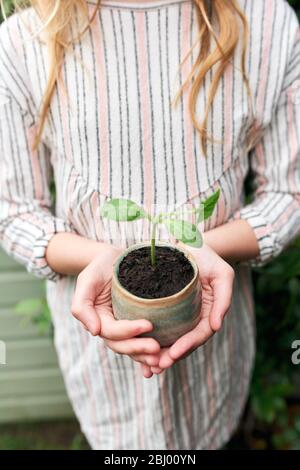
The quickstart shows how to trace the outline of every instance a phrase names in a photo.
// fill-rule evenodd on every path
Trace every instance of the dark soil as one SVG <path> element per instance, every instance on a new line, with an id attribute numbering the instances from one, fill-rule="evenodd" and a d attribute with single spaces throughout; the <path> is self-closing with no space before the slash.
<path id="1" fill-rule="evenodd" d="M 150 247 L 143 247 L 129 253 L 122 261 L 119 268 L 119 280 L 122 286 L 127 289 L 130 293 L 142 298 L 153 299 L 171 296 L 181 291 L 194 278 L 194 271 L 192 265 L 184 254 L 178 250 L 166 247 L 156 247 L 156 265 L 153 267 L 151 263 Z"/>

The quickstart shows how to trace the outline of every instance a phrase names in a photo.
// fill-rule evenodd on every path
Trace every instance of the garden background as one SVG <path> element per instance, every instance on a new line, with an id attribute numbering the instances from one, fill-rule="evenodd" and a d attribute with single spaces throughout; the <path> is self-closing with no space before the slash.
<path id="1" fill-rule="evenodd" d="M 87 449 L 87 445 L 74 418 L 64 390 L 63 382 L 59 372 L 51 338 L 50 316 L 43 297 L 43 284 L 30 276 L 0 252 L 0 339 L 8 342 L 7 352 L 8 364 L 0 367 L 0 449 Z M 266 267 L 253 271 L 256 313 L 257 319 L 257 350 L 256 363 L 247 407 L 240 429 L 228 447 L 234 449 L 300 449 L 300 365 L 294 365 L 291 360 L 293 340 L 300 340 L 300 241 L 297 241 L 275 261 Z M 290 0 L 290 4 L 300 13 L 300 0 Z M 3 0 L 8 13 L 11 9 L 13 0 Z"/>

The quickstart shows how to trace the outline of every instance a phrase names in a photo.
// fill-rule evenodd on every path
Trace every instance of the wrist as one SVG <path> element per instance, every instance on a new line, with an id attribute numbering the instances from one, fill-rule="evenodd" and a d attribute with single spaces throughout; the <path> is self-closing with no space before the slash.
<path id="1" fill-rule="evenodd" d="M 203 238 L 203 245 L 206 245 L 221 257 L 223 258 L 224 257 L 224 253 L 222 251 L 222 246 L 218 241 L 214 235 L 214 231 L 212 230 L 205 232 L 202 234 Z"/>
<path id="2" fill-rule="evenodd" d="M 110 258 L 117 258 L 122 251 L 122 249 L 113 245 L 104 242 L 100 242 L 92 240 L 88 240 L 89 243 L 87 244 L 85 256 L 85 265 L 83 269 L 96 259 L 100 258 L 105 257 L 109 254 Z"/>
<path id="3" fill-rule="evenodd" d="M 48 245 L 46 252 L 46 258 L 49 265 L 55 272 L 66 275 L 78 275 L 83 270 L 96 258 L 101 255 L 105 255 L 109 252 L 111 260 L 115 256 L 120 253 L 119 248 L 105 243 L 89 239 L 73 233 L 58 233 L 53 236 Z"/>

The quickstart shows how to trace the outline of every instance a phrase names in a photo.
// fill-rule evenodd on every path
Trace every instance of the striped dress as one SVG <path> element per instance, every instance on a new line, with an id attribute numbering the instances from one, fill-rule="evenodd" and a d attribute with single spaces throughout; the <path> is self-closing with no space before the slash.
<path id="1" fill-rule="evenodd" d="M 247 71 L 250 81 L 254 110 L 253 117 L 241 75 L 239 52 L 228 64 L 209 115 L 208 131 L 214 138 L 205 157 L 190 118 L 186 91 L 175 109 L 171 104 L 178 88 L 188 74 L 198 49 L 178 68 L 195 40 L 198 30 L 195 6 L 191 0 L 103 0 L 90 29 L 66 54 L 60 82 L 56 86 L 41 145 L 35 153 L 30 149 L 35 134 L 38 110 L 47 79 L 48 59 L 44 43 L 31 33 L 40 29 L 39 19 L 31 8 L 13 16 L 0 28 L 0 239 L 4 249 L 37 276 L 47 279 L 47 291 L 55 328 L 55 343 L 68 394 L 83 431 L 93 449 L 217 449 L 224 445 L 237 427 L 247 398 L 255 347 L 255 323 L 251 290 L 250 265 L 262 265 L 276 256 L 299 233 L 300 215 L 300 49 L 298 20 L 292 10 L 284 0 L 238 0 L 250 23 L 250 41 L 247 57 Z M 108 197 L 127 197 L 143 205 L 178 208 L 197 204 L 221 187 L 221 197 L 214 215 L 202 228 L 208 230 L 234 219 L 246 219 L 255 232 L 260 250 L 258 258 L 247 264 L 237 264 L 232 307 L 221 331 L 202 347 L 161 375 L 148 380 L 144 379 L 137 364 L 128 357 L 117 355 L 105 347 L 103 340 L 90 336 L 69 313 L 76 279 L 57 274 L 46 264 L 45 253 L 48 242 L 56 232 L 74 232 L 90 239 L 127 245 L 147 239 L 147 227 L 132 223 L 125 237 L 123 224 L 101 220 L 98 210 Z M 203 115 L 212 73 L 208 73 L 197 102 L 197 115 Z M 253 183 L 253 199 L 249 202 L 244 202 L 244 182 L 250 169 Z M 56 201 L 53 209 L 50 185 L 53 177 L 56 185 Z M 248 152 L 247 141 L 251 129 L 255 129 L 255 141 Z M 91 15 L 97 2 L 88 1 Z M 161 229 L 160 238 L 167 239 L 167 234 Z"/>

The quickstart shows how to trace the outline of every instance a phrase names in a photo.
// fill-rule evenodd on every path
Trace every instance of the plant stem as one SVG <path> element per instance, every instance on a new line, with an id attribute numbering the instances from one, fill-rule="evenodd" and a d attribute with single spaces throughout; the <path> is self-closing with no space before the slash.
<path id="1" fill-rule="evenodd" d="M 157 224 L 153 222 L 152 228 L 151 241 L 151 263 L 153 267 L 155 266 L 156 262 L 156 228 Z"/>

